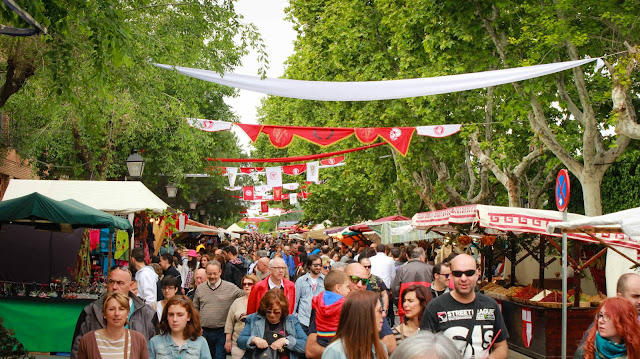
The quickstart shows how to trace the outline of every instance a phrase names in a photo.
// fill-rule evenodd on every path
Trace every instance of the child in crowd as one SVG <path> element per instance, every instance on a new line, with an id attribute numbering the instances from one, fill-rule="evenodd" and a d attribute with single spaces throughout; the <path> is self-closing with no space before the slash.
<path id="1" fill-rule="evenodd" d="M 328 346 L 336 333 L 342 307 L 346 297 L 350 292 L 349 286 L 350 280 L 348 276 L 345 272 L 337 270 L 331 270 L 325 277 L 324 281 L 325 291 L 316 296 L 312 300 L 312 309 L 315 310 L 315 323 L 317 331 L 317 336 L 318 344 L 324 347 Z"/>

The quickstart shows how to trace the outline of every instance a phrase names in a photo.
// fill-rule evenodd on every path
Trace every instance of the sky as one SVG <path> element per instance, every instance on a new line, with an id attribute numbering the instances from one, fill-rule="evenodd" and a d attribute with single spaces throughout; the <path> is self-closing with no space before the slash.
<path id="1" fill-rule="evenodd" d="M 293 45 L 296 35 L 291 22 L 285 20 L 284 8 L 288 5 L 288 0 L 238 0 L 235 4 L 235 11 L 243 16 L 245 22 L 254 24 L 258 29 L 266 46 L 266 50 L 268 55 L 269 67 L 267 71 L 267 77 L 281 77 L 284 73 L 284 62 L 293 52 Z M 239 118 L 241 123 L 257 123 L 257 110 L 260 106 L 260 102 L 266 95 L 259 93 L 243 90 L 239 90 L 239 96 L 232 98 L 226 98 L 225 101 Z M 258 66 L 257 53 L 253 52 L 242 59 L 242 66 L 236 69 L 234 73 L 258 76 Z M 235 126 L 231 128 L 235 133 L 241 147 L 245 152 L 251 147 L 249 137 Z"/>

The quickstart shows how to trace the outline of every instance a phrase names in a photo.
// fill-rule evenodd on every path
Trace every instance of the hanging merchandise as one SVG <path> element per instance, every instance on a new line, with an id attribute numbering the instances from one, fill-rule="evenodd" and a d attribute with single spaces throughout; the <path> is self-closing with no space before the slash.
<path id="1" fill-rule="evenodd" d="M 100 230 L 96 229 L 91 229 L 89 232 L 89 247 L 91 251 L 95 250 L 98 248 L 100 241 Z"/>
<path id="2" fill-rule="evenodd" d="M 268 213 L 269 210 L 268 203 L 267 201 L 263 201 L 262 203 L 261 201 L 261 212 L 264 213 Z"/>
<path id="3" fill-rule="evenodd" d="M 298 203 L 297 198 L 298 193 L 291 193 L 289 196 L 291 206 Z"/>
<path id="4" fill-rule="evenodd" d="M 91 278 L 91 259 L 90 253 L 92 249 L 90 249 L 90 243 L 92 239 L 92 235 L 94 232 L 98 235 L 98 244 L 100 240 L 100 230 L 85 229 L 82 238 L 81 243 L 78 254 L 76 264 L 76 271 L 75 281 L 83 286 L 88 286 Z"/>
<path id="5" fill-rule="evenodd" d="M 278 96 L 309 100 L 330 101 L 368 101 L 405 98 L 450 93 L 482 88 L 516 82 L 555 73 L 583 65 L 598 59 L 592 58 L 579 60 L 481 72 L 426 78 L 374 81 L 345 82 L 315 81 L 306 81 L 290 79 L 274 79 L 228 73 L 222 75 L 213 71 L 174 66 L 154 63 L 154 65 L 169 70 L 174 70 L 185 75 L 227 86 Z"/>
<path id="6" fill-rule="evenodd" d="M 118 230 L 116 236 L 116 244 L 114 256 L 114 259 L 118 260 L 129 261 L 129 237 L 126 231 Z"/>

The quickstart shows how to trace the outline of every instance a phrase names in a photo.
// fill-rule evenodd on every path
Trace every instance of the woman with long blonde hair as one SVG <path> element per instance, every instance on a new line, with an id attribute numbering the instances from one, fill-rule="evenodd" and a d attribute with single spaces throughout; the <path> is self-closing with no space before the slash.
<path id="1" fill-rule="evenodd" d="M 388 357 L 386 346 L 379 340 L 379 333 L 382 328 L 383 322 L 382 308 L 377 294 L 370 291 L 355 291 L 348 295 L 345 301 L 341 312 L 337 331 L 333 340 L 325 350 L 322 355 L 322 359 L 345 359 L 349 358 L 368 359 L 387 359 Z"/>

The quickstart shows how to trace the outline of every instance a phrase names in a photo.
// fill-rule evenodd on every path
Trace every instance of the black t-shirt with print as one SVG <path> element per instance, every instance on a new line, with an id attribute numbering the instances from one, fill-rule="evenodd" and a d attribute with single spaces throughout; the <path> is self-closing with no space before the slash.
<path id="1" fill-rule="evenodd" d="M 481 293 L 477 293 L 474 302 L 467 304 L 460 303 L 453 298 L 449 292 L 435 298 L 429 303 L 421 320 L 420 329 L 435 332 L 441 332 L 446 336 L 453 340 L 465 359 L 474 357 L 479 358 L 484 356 L 495 335 L 499 332 L 496 342 L 504 341 L 509 337 L 504 322 L 501 311 L 496 301 Z"/>

